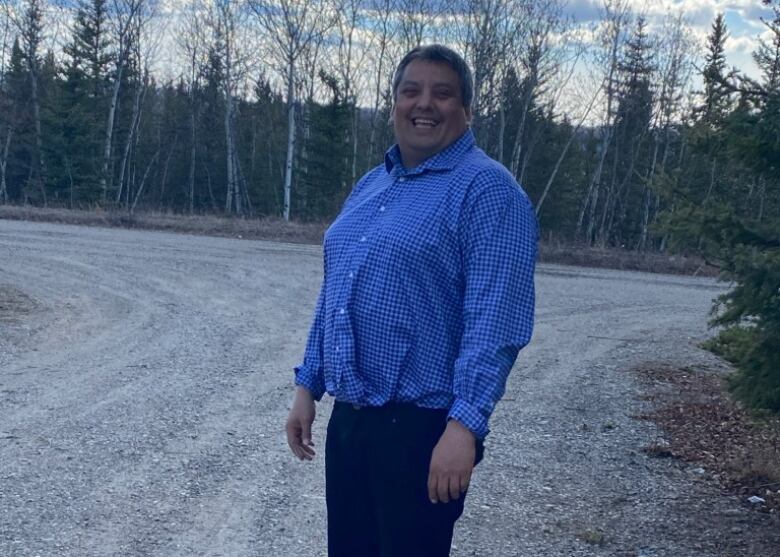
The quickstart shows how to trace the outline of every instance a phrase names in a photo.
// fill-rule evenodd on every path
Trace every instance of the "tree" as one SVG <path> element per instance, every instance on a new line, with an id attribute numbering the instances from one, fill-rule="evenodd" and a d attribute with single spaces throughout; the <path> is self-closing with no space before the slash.
<path id="1" fill-rule="evenodd" d="M 61 157 L 64 161 L 65 170 L 80 191 L 78 197 L 89 202 L 100 201 L 101 172 L 102 168 L 101 137 L 102 117 L 107 111 L 110 70 L 112 59 L 106 0 L 83 0 L 78 4 L 70 41 L 63 49 L 67 57 L 65 63 L 65 82 L 63 86 L 63 104 L 61 131 L 63 136 Z"/>
<path id="2" fill-rule="evenodd" d="M 43 28 L 44 6 L 42 0 L 25 0 L 22 15 L 15 20 L 19 32 L 21 51 L 30 87 L 30 101 L 32 112 L 35 140 L 32 153 L 29 174 L 26 181 L 29 188 L 25 190 L 25 200 L 31 195 L 31 190 L 40 193 L 42 203 L 46 206 L 46 165 L 44 159 L 41 106 L 40 76 L 41 72 L 41 46 L 43 39 Z"/>
<path id="3" fill-rule="evenodd" d="M 677 246 L 696 246 L 707 258 L 720 266 L 722 277 L 734 285 L 731 290 L 718 299 L 711 324 L 722 328 L 707 346 L 734 363 L 737 369 L 730 382 L 734 395 L 750 406 L 780 412 L 780 310 L 780 223 L 776 217 L 780 212 L 780 106 L 780 93 L 774 80 L 775 68 L 780 60 L 765 48 L 758 50 L 756 58 L 762 72 L 761 82 L 737 75 L 737 83 L 729 83 L 726 92 L 739 94 L 740 103 L 727 114 L 711 112 L 721 118 L 719 134 L 725 166 L 737 165 L 741 172 L 740 181 L 760 185 L 760 202 L 758 207 L 737 200 L 729 191 L 712 191 L 709 203 L 702 203 L 683 188 L 676 197 L 677 210 L 666 214 L 665 223 Z M 773 34 L 772 45 L 780 40 L 780 7 L 774 6 L 775 19 L 769 26 Z M 773 219 L 764 219 L 765 215 L 773 215 Z"/>
<path id="4" fill-rule="evenodd" d="M 297 66 L 300 59 L 310 47 L 319 41 L 330 24 L 332 17 L 324 0 L 317 0 L 312 2 L 300 0 L 281 0 L 274 2 L 263 0 L 250 0 L 250 5 L 255 14 L 260 27 L 265 33 L 272 54 L 282 72 L 287 92 L 288 132 L 284 184 L 284 219 L 289 221 L 292 184 L 293 165 L 295 156 L 296 134 L 295 114 L 296 110 L 295 88 L 297 77 Z"/>
<path id="5" fill-rule="evenodd" d="M 113 81 L 103 138 L 103 151 L 101 175 L 101 200 L 103 204 L 107 204 L 109 191 L 113 186 L 113 152 L 117 112 L 123 87 L 127 82 L 127 72 L 134 69 L 132 55 L 137 46 L 140 31 L 149 15 L 148 9 L 148 0 L 113 0 L 109 12 L 109 18 L 111 29 L 111 42 L 115 45 L 112 54 L 112 66 L 111 77 Z"/>
<path id="6" fill-rule="evenodd" d="M 10 146 L 13 135 L 13 124 L 11 115 L 13 108 L 7 93 L 6 81 L 7 63 L 12 43 L 12 25 L 11 18 L 6 9 L 1 9 L 0 14 L 0 203 L 7 203 L 9 199 L 7 184 L 7 165 Z"/>
<path id="7" fill-rule="evenodd" d="M 372 15 L 371 19 L 374 29 L 372 48 L 369 48 L 369 59 L 373 65 L 372 82 L 373 86 L 367 160 L 369 165 L 375 163 L 375 154 L 379 150 L 380 138 L 384 135 L 382 131 L 389 132 L 389 127 L 386 122 L 389 118 L 389 108 L 392 104 L 392 94 L 391 85 L 395 63 L 401 55 L 396 39 L 399 32 L 398 27 L 393 24 L 393 18 L 397 5 L 397 0 L 372 0 L 371 9 Z"/>
<path id="8" fill-rule="evenodd" d="M 601 141 L 598 151 L 599 156 L 581 207 L 577 221 L 576 236 L 584 235 L 585 242 L 593 242 L 596 226 L 596 212 L 599 201 L 605 161 L 613 139 L 618 89 L 619 55 L 625 39 L 626 27 L 630 19 L 630 14 L 626 0 L 605 0 L 602 42 L 597 61 L 604 73 L 603 83 L 606 104 L 603 118 L 598 130 Z"/>
<path id="9" fill-rule="evenodd" d="M 301 180 L 301 187 L 295 199 L 298 201 L 296 211 L 302 218 L 317 220 L 335 217 L 348 192 L 346 185 L 351 172 L 349 123 L 353 109 L 352 103 L 344 98 L 343 86 L 336 77 L 320 71 L 320 79 L 331 90 L 331 101 L 323 106 L 310 101 L 311 106 L 306 112 L 311 121 L 309 127 L 311 132 L 305 152 L 307 172 Z"/>
<path id="10" fill-rule="evenodd" d="M 725 44 L 728 38 L 728 32 L 723 13 L 718 13 L 711 27 L 711 31 L 707 38 L 706 45 L 705 63 L 702 73 L 702 79 L 704 83 L 703 104 L 695 111 L 700 114 L 702 121 L 713 128 L 718 128 L 731 106 L 731 91 L 727 84 L 727 79 L 731 77 L 726 67 L 725 50 Z"/>
<path id="11" fill-rule="evenodd" d="M 239 159 L 236 128 L 237 99 L 239 91 L 251 69 L 252 54 L 246 28 L 250 14 L 243 3 L 232 0 L 218 0 L 209 6 L 207 24 L 212 36 L 209 48 L 211 60 L 218 59 L 221 72 L 219 84 L 221 89 L 224 106 L 224 115 L 223 126 L 225 141 L 226 194 L 224 207 L 226 212 L 238 214 L 251 213 L 252 209 Z"/>
<path id="12" fill-rule="evenodd" d="M 618 63 L 617 69 L 619 77 L 616 114 L 614 126 L 614 145 L 611 151 L 610 180 L 602 206 L 597 239 L 602 246 L 612 243 L 623 246 L 633 239 L 639 222 L 637 211 L 639 204 L 637 195 L 645 185 L 637 182 L 636 176 L 646 176 L 646 166 L 649 162 L 648 139 L 654 102 L 654 94 L 651 83 L 654 70 L 651 53 L 653 49 L 647 34 L 645 18 L 639 17 L 632 35 L 626 43 L 623 58 Z"/>

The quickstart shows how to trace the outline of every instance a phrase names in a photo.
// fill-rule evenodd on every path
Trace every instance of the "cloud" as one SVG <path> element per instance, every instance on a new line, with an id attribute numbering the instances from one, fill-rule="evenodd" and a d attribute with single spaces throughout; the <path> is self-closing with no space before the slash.
<path id="1" fill-rule="evenodd" d="M 574 0 L 568 4 L 567 12 L 573 17 L 576 22 L 588 22 L 600 19 L 601 9 L 601 2 L 594 0 Z"/>

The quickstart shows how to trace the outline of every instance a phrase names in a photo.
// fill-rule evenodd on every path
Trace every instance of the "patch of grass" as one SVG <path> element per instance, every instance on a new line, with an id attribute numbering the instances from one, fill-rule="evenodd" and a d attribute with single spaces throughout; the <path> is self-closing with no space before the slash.
<path id="1" fill-rule="evenodd" d="M 670 458 L 674 456 L 673 452 L 669 448 L 668 443 L 654 442 L 646 446 L 641 449 L 643 452 L 654 458 Z"/>
<path id="2" fill-rule="evenodd" d="M 7 285 L 0 284 L 0 320 L 17 316 L 21 314 L 26 314 L 31 312 L 36 306 L 35 301 L 26 294 L 18 289 Z"/>
<path id="3" fill-rule="evenodd" d="M 586 529 L 577 533 L 577 538 L 591 545 L 603 546 L 606 542 L 606 538 L 605 535 L 602 531 L 594 529 Z"/>

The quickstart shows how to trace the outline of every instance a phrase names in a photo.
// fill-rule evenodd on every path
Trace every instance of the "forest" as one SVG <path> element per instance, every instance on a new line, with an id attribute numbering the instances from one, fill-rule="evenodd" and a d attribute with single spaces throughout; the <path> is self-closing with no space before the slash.
<path id="1" fill-rule="evenodd" d="M 195 214 L 217 213 L 241 217 L 280 216 L 288 220 L 325 222 L 334 217 L 357 178 L 380 161 L 393 140 L 390 124 L 392 71 L 404 52 L 419 44 L 441 42 L 462 52 L 474 70 L 475 91 L 472 126 L 480 146 L 512 172 L 534 202 L 544 240 L 639 251 L 698 253 L 717 266 L 735 287 L 717 302 L 712 321 L 721 330 L 709 347 L 737 364 L 741 374 L 734 381 L 736 395 L 762 408 L 780 409 L 780 5 L 760 0 L 772 16 L 761 20 L 765 32 L 752 56 L 759 75 L 730 66 L 725 56 L 730 34 L 723 13 L 714 17 L 705 40 L 699 41 L 682 11 L 652 22 L 625 0 L 602 0 L 598 19 L 584 28 L 567 15 L 565 0 L 184 0 L 174 3 L 143 0 L 0 0 L 0 204 Z"/>

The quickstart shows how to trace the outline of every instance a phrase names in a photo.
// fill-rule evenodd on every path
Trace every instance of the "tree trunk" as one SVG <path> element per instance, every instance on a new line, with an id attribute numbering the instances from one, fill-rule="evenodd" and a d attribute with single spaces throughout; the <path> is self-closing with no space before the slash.
<path id="1" fill-rule="evenodd" d="M 651 188 L 654 178 L 659 146 L 658 140 L 655 143 L 653 157 L 647 181 L 644 190 L 643 211 L 643 215 L 641 235 L 638 247 L 639 251 L 645 251 L 648 234 L 651 194 L 652 190 Z"/>
<path id="2" fill-rule="evenodd" d="M 104 137 L 103 163 L 100 181 L 102 193 L 102 202 L 105 206 L 108 194 L 108 191 L 111 186 L 111 164 L 113 136 L 114 124 L 120 91 L 124 67 L 124 63 L 118 66 L 117 76 L 114 84 Z"/>
<path id="3" fill-rule="evenodd" d="M 161 211 L 165 203 L 164 204 L 164 199 L 167 179 L 168 177 L 170 161 L 177 145 L 178 141 L 178 133 L 173 141 L 164 165 L 163 172 L 161 179 L 160 187 L 159 200 L 159 208 Z"/>
<path id="4" fill-rule="evenodd" d="M 191 104 L 191 113 L 190 117 L 191 131 L 191 140 L 190 159 L 188 181 L 188 194 L 189 214 L 194 215 L 194 193 L 195 176 L 196 154 L 196 142 L 197 138 L 195 105 L 194 107 L 194 100 Z"/>
<path id="5" fill-rule="evenodd" d="M 147 166 L 141 181 L 137 190 L 134 196 L 132 204 L 129 205 L 129 214 L 132 215 L 143 191 L 150 171 L 155 162 L 159 156 L 160 152 L 161 151 L 157 150 Z"/>
<path id="6" fill-rule="evenodd" d="M 604 137 L 602 141 L 602 151 L 598 163 L 581 208 L 578 218 L 575 236 L 579 237 L 581 233 L 585 218 L 586 213 L 590 207 L 589 221 L 592 222 L 595 215 L 595 207 L 598 201 L 601 178 L 608 147 L 611 141 L 611 126 L 604 130 Z M 590 230 L 587 235 L 587 243 L 590 243 Z"/>
<path id="7" fill-rule="evenodd" d="M 288 135 L 284 185 L 284 220 L 289 222 L 290 216 L 291 190 L 294 152 L 296 131 L 295 126 L 294 74 L 294 63 L 291 59 L 288 63 L 288 74 L 287 78 L 288 84 L 287 92 L 288 108 Z"/>
<path id="8" fill-rule="evenodd" d="M 117 190 L 116 203 L 119 204 L 124 190 L 126 201 L 126 207 L 129 208 L 131 195 L 129 180 L 126 191 L 124 185 L 127 166 L 130 162 L 131 152 L 133 147 L 140 123 L 140 109 L 142 97 L 145 96 L 146 82 L 145 81 L 138 89 L 135 96 L 131 121 L 131 125 L 126 142 L 122 162 L 119 178 L 119 189 Z"/>
<path id="9" fill-rule="evenodd" d="M 528 91 L 525 94 L 522 117 L 517 131 L 513 147 L 510 169 L 513 176 L 517 177 L 520 164 L 520 160 L 522 149 L 522 140 L 530 106 L 533 96 L 533 91 L 536 86 L 535 80 L 530 80 L 528 87 Z"/>
<path id="10" fill-rule="evenodd" d="M 499 124 L 498 135 L 497 156 L 497 160 L 503 164 L 504 162 L 504 136 L 506 132 L 506 116 L 505 109 L 504 96 L 503 94 L 499 106 Z"/>
<path id="11" fill-rule="evenodd" d="M 547 196 L 552 184 L 567 153 L 572 143 L 588 116 L 595 102 L 599 95 L 599 91 L 597 90 L 590 102 L 584 114 L 570 136 L 561 154 L 556 162 L 555 166 L 546 184 L 542 194 L 536 206 L 536 212 L 537 218 L 540 213 L 543 203 Z"/>
<path id="12" fill-rule="evenodd" d="M 226 193 L 225 212 L 229 213 L 233 212 L 234 208 L 236 213 L 240 213 L 240 198 L 237 193 L 234 160 L 234 152 L 232 126 L 232 114 L 233 106 L 231 93 L 226 86 L 225 97 L 225 106 L 224 127 L 226 150 L 227 192 Z"/>
<path id="13" fill-rule="evenodd" d="M 6 174 L 7 164 L 13 131 L 13 127 L 8 126 L 8 129 L 5 142 L 3 147 L 2 156 L 0 159 L 0 202 L 4 203 L 8 203 L 7 181 Z"/>
<path id="14" fill-rule="evenodd" d="M 37 183 L 41 192 L 44 206 L 47 206 L 47 199 L 45 185 L 47 173 L 43 153 L 43 144 L 42 129 L 40 109 L 40 101 L 38 91 L 38 79 L 37 70 L 30 65 L 31 98 L 33 109 L 36 145 L 36 155 L 38 168 Z"/>

